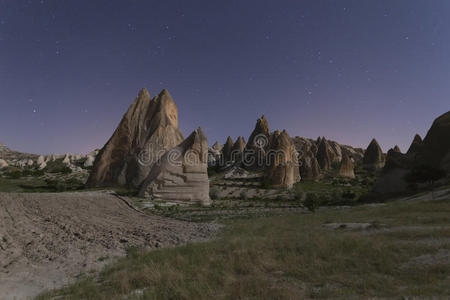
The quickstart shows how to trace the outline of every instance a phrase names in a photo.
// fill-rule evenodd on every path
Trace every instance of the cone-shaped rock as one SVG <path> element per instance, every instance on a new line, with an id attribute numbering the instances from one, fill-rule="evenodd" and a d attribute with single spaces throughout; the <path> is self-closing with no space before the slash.
<path id="1" fill-rule="evenodd" d="M 422 163 L 432 167 L 444 169 L 450 172 L 450 110 L 436 119 L 433 123 L 426 136 L 423 141 L 420 151 L 419 157 Z"/>
<path id="2" fill-rule="evenodd" d="M 339 171 L 339 176 L 343 177 L 352 178 L 352 179 L 355 178 L 354 169 L 354 165 L 353 163 L 347 154 L 344 153 L 342 157 L 342 159 Z"/>
<path id="3" fill-rule="evenodd" d="M 210 205 L 209 190 L 209 182 L 207 172 L 207 162 L 208 144 L 207 139 L 200 127 L 192 133 L 187 139 L 177 146 L 171 149 L 165 154 L 161 158 L 158 162 L 154 164 L 148 176 L 142 185 L 139 195 L 159 200 L 176 201 L 181 201 L 206 205 Z"/>
<path id="4" fill-rule="evenodd" d="M 241 158 L 246 145 L 245 139 L 242 137 L 240 135 L 234 144 L 231 151 L 230 160 L 236 162 L 240 161 Z"/>
<path id="5" fill-rule="evenodd" d="M 214 145 L 213 144 L 212 149 L 219 151 L 222 150 L 223 147 L 217 140 Z"/>
<path id="6" fill-rule="evenodd" d="M 379 146 L 378 142 L 374 139 L 373 139 L 366 150 L 363 159 L 363 163 L 365 168 L 372 170 L 381 169 L 384 165 L 384 156 L 380 146 Z"/>
<path id="7" fill-rule="evenodd" d="M 298 155 L 294 144 L 285 129 L 283 132 L 276 131 L 273 135 L 271 139 L 270 149 L 269 150 L 267 156 L 268 165 L 265 171 L 265 179 L 269 181 L 274 188 L 291 188 L 295 182 L 300 181 L 300 177 L 298 163 Z"/>
<path id="8" fill-rule="evenodd" d="M 407 154 L 397 153 L 391 149 L 388 153 L 386 159 L 386 164 L 381 175 L 374 188 L 374 192 L 384 194 L 405 192 L 408 188 L 408 184 L 404 178 L 413 168 L 425 166 L 443 170 L 450 174 L 450 112 L 447 112 L 435 120 L 427 134 L 426 138 L 422 141 L 420 136 L 416 135 Z"/>
<path id="9" fill-rule="evenodd" d="M 165 152 L 177 145 L 184 139 L 178 127 L 178 113 L 176 105 L 167 90 L 163 90 L 158 96 L 150 100 L 150 95 L 146 89 L 142 89 L 139 94 L 126 113 L 112 136 L 96 157 L 91 174 L 86 185 L 93 187 L 124 185 L 138 187 L 149 172 L 153 163 L 157 161 Z"/>
<path id="10" fill-rule="evenodd" d="M 329 146 L 325 138 L 323 137 L 320 141 L 319 143 L 317 152 L 316 157 L 320 167 L 323 170 L 328 170 L 331 166 L 331 161 L 329 149 Z"/>
<path id="11" fill-rule="evenodd" d="M 416 134 L 407 152 L 409 154 L 413 153 L 417 153 L 419 150 L 419 149 L 423 142 L 421 137 L 419 136 L 421 135 Z"/>
<path id="12" fill-rule="evenodd" d="M 222 165 L 226 165 L 227 162 L 230 161 L 231 153 L 234 143 L 231 137 L 229 135 L 224 146 L 222 149 Z"/>
<path id="13" fill-rule="evenodd" d="M 398 153 L 401 153 L 401 150 L 397 144 L 392 150 Z"/>
<path id="14" fill-rule="evenodd" d="M 302 158 L 300 168 L 300 175 L 302 179 L 310 180 L 314 180 L 319 179 L 321 175 L 320 171 L 320 167 L 318 162 L 316 158 L 312 155 L 307 155 Z"/>
<path id="15" fill-rule="evenodd" d="M 246 169 L 257 170 L 263 170 L 266 164 L 265 161 L 266 156 L 266 152 L 269 146 L 269 139 L 270 135 L 269 126 L 267 121 L 264 115 L 259 119 L 258 119 L 254 129 L 250 136 L 244 152 L 245 158 L 244 160 Z"/>

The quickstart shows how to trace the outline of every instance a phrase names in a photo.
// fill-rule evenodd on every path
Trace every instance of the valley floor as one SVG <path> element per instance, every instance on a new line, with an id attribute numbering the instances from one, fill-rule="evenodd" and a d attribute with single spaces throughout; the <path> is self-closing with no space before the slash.
<path id="1" fill-rule="evenodd" d="M 280 216 L 264 216 L 245 213 L 239 217 L 239 206 L 229 211 L 237 211 L 236 218 L 227 218 L 220 221 L 227 225 L 218 238 L 204 243 L 191 243 L 179 247 L 149 251 L 133 249 L 128 251 L 127 256 L 109 264 L 99 273 L 87 274 L 65 288 L 44 293 L 38 299 L 300 299 L 320 298 L 347 299 L 397 299 L 401 297 L 421 297 L 446 300 L 450 295 L 450 189 L 446 188 L 432 194 L 426 193 L 386 203 L 336 208 L 323 208 L 313 214 L 299 209 Z M 183 218 L 182 211 L 173 215 L 188 220 L 192 215 L 192 211 L 188 211 L 188 217 Z M 214 218 L 220 218 L 220 214 L 214 213 Z"/>

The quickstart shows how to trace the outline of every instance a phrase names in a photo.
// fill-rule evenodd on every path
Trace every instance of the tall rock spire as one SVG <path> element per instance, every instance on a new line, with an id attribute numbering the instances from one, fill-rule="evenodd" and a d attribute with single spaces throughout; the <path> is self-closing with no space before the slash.
<path id="1" fill-rule="evenodd" d="M 174 102 L 168 91 L 164 89 L 156 98 L 151 99 L 148 91 L 144 88 L 140 92 L 123 117 L 120 123 L 111 137 L 96 157 L 92 171 L 87 183 L 88 187 L 97 187 L 123 185 L 138 187 L 148 174 L 153 163 L 157 161 L 165 152 L 183 141 L 183 136 L 178 127 L 178 111 Z"/>

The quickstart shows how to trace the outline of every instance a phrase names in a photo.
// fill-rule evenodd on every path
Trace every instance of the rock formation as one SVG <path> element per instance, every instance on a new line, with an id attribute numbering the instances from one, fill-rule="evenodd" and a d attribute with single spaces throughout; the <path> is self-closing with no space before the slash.
<path id="1" fill-rule="evenodd" d="M 270 148 L 267 156 L 268 166 L 265 171 L 265 180 L 269 181 L 274 188 L 291 188 L 293 184 L 301 180 L 300 179 L 297 152 L 293 143 L 286 130 L 280 133 L 279 131 L 274 132 L 271 137 Z"/>
<path id="2" fill-rule="evenodd" d="M 450 110 L 436 119 L 433 123 L 426 136 L 423 141 L 421 148 L 419 152 L 419 158 L 421 161 L 421 163 L 435 168 L 441 168 L 445 170 L 450 171 Z"/>
<path id="3" fill-rule="evenodd" d="M 401 153 L 401 150 L 398 145 L 395 145 L 395 146 L 392 150 L 396 152 Z"/>
<path id="4" fill-rule="evenodd" d="M 91 167 L 94 165 L 95 157 L 96 156 L 88 155 L 84 163 L 83 162 L 83 166 L 86 168 Z"/>
<path id="5" fill-rule="evenodd" d="M 320 141 L 318 145 L 318 148 L 316 156 L 318 162 L 321 169 L 322 170 L 328 170 L 331 166 L 331 162 L 332 162 L 330 157 L 329 146 L 325 138 L 323 137 Z"/>
<path id="6" fill-rule="evenodd" d="M 376 139 L 373 139 L 367 148 L 364 155 L 363 159 L 363 163 L 365 168 L 371 170 L 375 170 L 383 168 L 385 162 L 384 155 Z"/>
<path id="7" fill-rule="evenodd" d="M 246 143 L 244 138 L 240 136 L 239 136 L 235 143 L 234 144 L 231 150 L 230 161 L 236 162 L 240 162 L 242 157 L 242 155 L 246 146 Z"/>
<path id="8" fill-rule="evenodd" d="M 8 164 L 5 160 L 1 159 L 0 160 L 0 169 L 3 169 L 8 167 Z"/>
<path id="9" fill-rule="evenodd" d="M 110 139 L 97 155 L 87 186 L 92 187 L 110 186 L 118 185 L 139 186 L 148 175 L 152 166 L 163 154 L 183 141 L 183 136 L 178 127 L 178 113 L 177 108 L 171 96 L 167 90 L 163 90 L 159 95 L 152 99 L 146 89 L 142 89 L 122 119 L 119 125 Z"/>
<path id="10" fill-rule="evenodd" d="M 350 158 L 349 158 L 347 154 L 344 153 L 342 157 L 342 159 L 338 175 L 342 177 L 351 178 L 355 178 L 354 169 L 354 165 Z"/>
<path id="11" fill-rule="evenodd" d="M 207 172 L 207 164 L 208 142 L 203 132 L 200 128 L 195 131 L 185 140 L 177 146 L 171 149 L 165 154 L 161 158 L 158 162 L 154 164 L 148 176 L 145 180 L 140 190 L 140 196 L 151 197 L 158 200 L 176 201 L 180 201 L 192 203 L 199 203 L 206 205 L 210 205 L 209 190 L 209 182 Z"/>
<path id="12" fill-rule="evenodd" d="M 39 156 L 36 163 L 40 166 L 41 164 L 45 162 L 45 157 L 41 155 L 42 156 Z"/>
<path id="13" fill-rule="evenodd" d="M 408 154 L 413 153 L 417 153 L 423 142 L 421 137 L 419 136 L 421 135 L 416 134 L 407 152 Z"/>
<path id="14" fill-rule="evenodd" d="M 244 151 L 244 168 L 251 170 L 264 170 L 266 163 L 266 153 L 269 146 L 269 141 L 270 135 L 269 126 L 267 121 L 264 115 L 259 119 L 258 119 L 254 129 L 249 138 L 248 142 Z"/>
<path id="15" fill-rule="evenodd" d="M 221 151 L 223 147 L 221 144 L 216 141 L 216 142 L 213 146 L 208 149 L 208 168 L 215 168 L 220 166 L 220 160 L 222 155 L 222 151 Z"/>
<path id="16" fill-rule="evenodd" d="M 377 181 L 373 191 L 376 193 L 384 194 L 404 192 L 408 189 L 408 184 L 405 180 L 405 175 L 409 173 L 412 168 L 425 166 L 437 169 L 442 169 L 447 172 L 447 177 L 450 173 L 450 112 L 447 112 L 435 120 L 423 141 L 421 140 L 420 136 L 416 135 L 411 146 L 406 154 L 398 153 L 391 149 L 388 153 L 386 159 L 386 164 L 383 169 L 381 176 Z"/>
<path id="17" fill-rule="evenodd" d="M 221 164 L 220 166 L 226 166 L 228 162 L 229 162 L 231 158 L 231 154 L 233 147 L 234 144 L 232 139 L 229 135 L 222 149 L 222 153 Z"/>
<path id="18" fill-rule="evenodd" d="M 315 180 L 319 179 L 321 175 L 320 171 L 320 167 L 318 162 L 316 158 L 313 156 L 309 155 L 301 159 L 300 171 L 300 175 L 302 179 L 309 180 Z"/>
<path id="19" fill-rule="evenodd" d="M 223 147 L 217 140 L 214 145 L 213 144 L 212 149 L 219 151 L 221 151 Z"/>

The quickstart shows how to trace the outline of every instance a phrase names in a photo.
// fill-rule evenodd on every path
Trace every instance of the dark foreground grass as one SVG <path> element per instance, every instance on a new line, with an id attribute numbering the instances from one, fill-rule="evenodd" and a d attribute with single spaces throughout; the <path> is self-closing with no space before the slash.
<path id="1" fill-rule="evenodd" d="M 450 251 L 450 246 L 413 242 L 425 237 L 422 232 L 425 228 L 433 238 L 442 234 L 448 238 L 448 231 L 441 227 L 450 225 L 450 201 L 416 203 L 393 203 L 378 207 L 356 207 L 340 210 L 325 210 L 312 214 L 231 221 L 218 239 L 206 243 L 192 244 L 181 247 L 144 253 L 132 248 L 126 257 L 108 266 L 97 276 L 83 278 L 71 286 L 41 295 L 38 299 L 124 299 L 176 299 L 285 299 L 330 298 L 355 299 L 375 297 L 397 298 L 401 296 L 417 296 L 446 298 L 450 293 L 450 262 L 433 260 L 418 264 L 414 259 L 428 254 L 432 256 L 443 251 Z M 324 222 L 372 222 L 375 228 L 370 231 L 329 230 L 322 227 Z M 420 228 L 410 228 L 408 235 L 398 237 L 393 233 L 398 226 L 415 226 Z M 421 234 L 410 234 L 416 230 Z"/>

